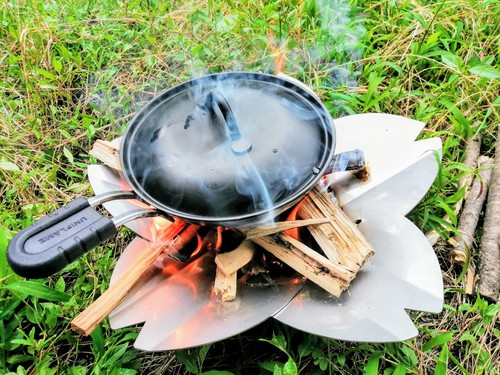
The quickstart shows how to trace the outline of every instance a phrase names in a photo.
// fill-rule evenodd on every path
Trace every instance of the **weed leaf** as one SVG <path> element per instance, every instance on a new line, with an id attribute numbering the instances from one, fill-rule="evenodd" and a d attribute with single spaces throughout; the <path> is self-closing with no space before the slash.
<path id="1" fill-rule="evenodd" d="M 443 343 L 441 352 L 434 371 L 434 375 L 446 375 L 447 373 L 447 369 L 449 354 L 448 348 L 446 344 L 444 344 Z"/>
<path id="2" fill-rule="evenodd" d="M 0 160 L 0 169 L 7 171 L 18 172 L 20 171 L 20 169 L 15 163 L 3 160 Z"/>
<path id="3" fill-rule="evenodd" d="M 74 158 L 71 152 L 65 147 L 63 147 L 63 152 L 66 157 L 71 164 L 74 164 Z"/>
<path id="4" fill-rule="evenodd" d="M 485 78 L 493 79 L 500 78 L 500 72 L 499 72 L 493 67 L 483 62 L 482 62 L 475 65 L 469 69 L 469 72 L 480 77 Z"/>
<path id="5" fill-rule="evenodd" d="M 455 55 L 451 53 L 443 53 L 442 56 L 442 61 L 445 65 L 458 71 L 460 71 L 460 66 L 462 65 L 462 61 L 460 57 Z"/>
<path id="6" fill-rule="evenodd" d="M 284 365 L 283 370 L 283 374 L 286 375 L 297 375 L 298 373 L 298 369 L 296 364 L 292 358 L 290 356 L 287 361 Z"/>
<path id="7" fill-rule="evenodd" d="M 368 360 L 364 370 L 365 370 L 365 375 L 376 375 L 378 374 L 379 364 L 379 360 L 383 352 L 379 351 L 375 351 Z"/>
<path id="8" fill-rule="evenodd" d="M 26 296 L 31 296 L 50 301 L 59 302 L 66 302 L 70 300 L 70 295 L 66 293 L 61 292 L 39 283 L 31 281 L 27 281 L 21 280 L 9 284 L 2 287 L 3 289 L 7 289 L 13 292 L 16 292 Z"/>
<path id="9" fill-rule="evenodd" d="M 434 337 L 427 342 L 422 346 L 422 350 L 425 351 L 423 352 L 428 351 L 437 346 L 439 346 L 449 342 L 452 340 L 452 333 L 450 332 L 445 332 Z"/>
<path id="10" fill-rule="evenodd" d="M 405 375 L 407 373 L 406 370 L 406 365 L 402 364 L 398 364 L 395 369 L 392 375 Z"/>

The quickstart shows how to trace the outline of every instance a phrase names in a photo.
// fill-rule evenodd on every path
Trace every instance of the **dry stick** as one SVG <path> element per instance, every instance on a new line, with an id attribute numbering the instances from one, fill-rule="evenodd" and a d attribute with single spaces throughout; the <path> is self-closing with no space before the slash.
<path id="1" fill-rule="evenodd" d="M 490 188 L 487 200 L 487 206 L 483 228 L 484 230 L 479 251 L 480 262 L 479 273 L 479 281 L 477 287 L 478 292 L 482 295 L 493 300 L 498 301 L 500 288 L 500 248 L 499 244 L 500 238 L 500 225 L 499 221 L 500 213 L 500 141 L 497 130 L 497 135 L 495 151 L 495 166 L 492 172 L 491 179 Z"/>
<path id="2" fill-rule="evenodd" d="M 175 241 L 176 237 L 188 224 L 180 220 L 176 220 L 163 231 L 162 231 L 157 239 L 152 243 L 137 257 L 135 261 L 123 275 L 114 283 L 95 301 L 89 306 L 72 321 L 71 325 L 71 329 L 83 335 L 89 335 L 106 316 L 125 298 L 129 291 L 165 249 L 167 247 Z"/>
<path id="3" fill-rule="evenodd" d="M 476 133 L 474 137 L 468 139 L 463 164 L 464 164 L 472 169 L 476 168 L 478 164 L 478 159 L 480 154 L 480 150 L 483 134 L 481 133 Z M 469 189 L 472 182 L 473 176 L 470 172 L 461 178 L 458 185 L 458 190 L 465 189 L 464 197 L 455 204 L 454 213 L 457 217 L 461 209 L 464 200 L 467 196 L 467 193 Z M 426 234 L 426 237 L 432 246 L 439 240 L 440 236 L 434 229 Z M 451 218 L 447 215 L 442 219 L 451 224 Z"/>
<path id="4" fill-rule="evenodd" d="M 493 163 L 492 159 L 487 157 L 481 156 L 478 161 L 479 167 L 484 169 L 479 172 L 479 177 L 474 178 L 470 191 L 464 205 L 460 218 L 457 229 L 461 236 L 455 236 L 449 241 L 453 244 L 453 248 L 450 252 L 451 261 L 459 265 L 463 265 L 468 262 L 470 255 L 470 250 L 473 246 L 475 232 L 483 205 L 486 198 L 492 172 L 492 168 L 485 168 Z"/>

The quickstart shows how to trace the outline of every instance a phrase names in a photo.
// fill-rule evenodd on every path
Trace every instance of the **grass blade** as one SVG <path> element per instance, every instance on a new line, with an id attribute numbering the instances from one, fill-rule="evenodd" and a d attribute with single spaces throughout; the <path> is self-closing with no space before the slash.
<path id="1" fill-rule="evenodd" d="M 27 281 L 21 280 L 9 284 L 2 287 L 2 289 L 6 289 L 20 294 L 24 296 L 31 296 L 42 299 L 50 301 L 59 302 L 68 302 L 71 297 L 68 293 L 61 292 L 42 284 L 35 282 L 31 281 Z"/>

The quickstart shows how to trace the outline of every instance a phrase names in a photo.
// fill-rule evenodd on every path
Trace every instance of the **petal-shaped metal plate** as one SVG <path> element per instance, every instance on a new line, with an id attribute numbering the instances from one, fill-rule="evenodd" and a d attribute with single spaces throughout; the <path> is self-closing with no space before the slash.
<path id="1" fill-rule="evenodd" d="M 153 351 L 177 349 L 202 345 L 236 335 L 262 322 L 278 312 L 300 291 L 301 285 L 290 280 L 282 280 L 271 287 L 248 287 L 240 280 L 238 284 L 237 298 L 231 302 L 221 302 L 212 295 L 212 287 L 215 275 L 214 253 L 207 253 L 199 258 L 186 264 L 168 259 L 161 270 L 153 265 L 145 276 L 130 292 L 126 299 L 110 315 L 110 322 L 113 329 L 139 323 L 146 322 L 135 344 L 137 348 Z M 136 239 L 129 245 L 120 258 L 113 274 L 112 283 L 127 270 L 144 246 L 146 241 L 141 239 Z"/>
<path id="2" fill-rule="evenodd" d="M 337 299 L 310 283 L 289 303 L 301 286 L 291 284 L 274 291 L 256 288 L 246 288 L 239 284 L 238 298 L 234 303 L 220 304 L 210 296 L 214 272 L 213 258 L 208 254 L 186 265 L 170 260 L 162 272 L 153 266 L 110 317 L 113 329 L 146 321 L 135 347 L 146 350 L 163 350 L 197 346 L 237 334 L 272 316 L 289 325 L 308 332 L 337 339 L 384 342 L 403 340 L 416 335 L 417 331 L 404 309 L 438 312 L 442 309 L 443 295 L 440 268 L 432 248 L 419 230 L 404 217 L 426 193 L 435 178 L 441 153 L 441 141 L 437 138 L 415 141 L 423 127 L 422 123 L 402 117 L 383 114 L 366 114 L 345 117 L 335 121 L 339 152 L 356 148 L 363 150 L 370 167 L 371 178 L 364 183 L 351 179 L 348 173 L 330 176 L 338 198 L 347 214 L 353 219 L 362 219 L 359 227 L 376 250 L 376 254 L 359 273 L 347 292 Z M 96 192 L 104 192 L 123 186 L 124 180 L 103 166 L 90 166 L 89 177 Z M 120 258 L 113 275 L 112 282 L 123 273 L 146 244 L 145 240 L 138 238 L 129 245 Z M 106 207 L 114 216 L 137 206 L 135 202 L 108 203 Z M 144 238 L 153 238 L 154 233 L 128 225 Z M 148 229 L 152 219 L 140 219 L 133 223 L 144 222 Z"/>
<path id="3" fill-rule="evenodd" d="M 352 208 L 363 221 L 358 227 L 375 249 L 375 255 L 358 274 L 347 292 L 339 298 L 335 298 L 308 282 L 299 295 L 285 308 L 275 318 L 288 325 L 304 331 L 327 337 L 352 341 L 377 342 L 401 341 L 415 336 L 417 331 L 406 313 L 405 309 L 433 312 L 440 312 L 443 302 L 443 287 L 440 268 L 435 253 L 423 234 L 407 219 L 400 214 L 364 203 Z"/>
<path id="4" fill-rule="evenodd" d="M 336 197 L 343 206 L 356 198 L 361 198 L 366 193 L 388 180 L 395 175 L 405 170 L 409 173 L 414 169 L 420 174 L 422 166 L 413 166 L 427 151 L 436 151 L 435 161 L 430 160 L 426 168 L 430 168 L 428 175 L 434 179 L 437 168 L 436 160 L 440 158 L 441 152 L 441 142 L 440 138 L 434 138 L 417 141 L 415 139 L 423 128 L 424 124 L 420 122 L 399 116 L 384 114 L 361 114 L 344 117 L 336 120 L 335 125 L 337 133 L 337 151 L 341 152 L 358 148 L 364 152 L 370 171 L 370 179 L 364 183 L 352 179 L 349 172 L 330 175 L 330 182 L 335 187 Z M 381 200 L 380 203 L 385 205 L 392 202 L 392 206 L 399 212 L 408 211 L 408 206 L 414 206 L 418 201 L 412 200 L 411 204 L 405 201 L 405 187 L 384 185 L 377 194 L 380 198 L 382 193 L 391 198 Z M 399 178 L 398 183 L 405 182 Z M 396 194 L 393 198 L 392 194 Z"/>

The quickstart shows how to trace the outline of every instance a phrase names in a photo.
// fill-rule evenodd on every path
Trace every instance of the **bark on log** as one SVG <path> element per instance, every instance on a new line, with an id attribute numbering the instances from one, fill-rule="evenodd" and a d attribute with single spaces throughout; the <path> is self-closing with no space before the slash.
<path id="1" fill-rule="evenodd" d="M 487 200 L 487 206 L 485 215 L 484 228 L 479 254 L 480 259 L 479 278 L 477 289 L 480 294 L 495 301 L 499 301 L 500 281 L 500 245 L 499 247 L 500 236 L 500 141 L 497 127 L 497 135 L 495 151 L 495 166 L 492 172 L 490 188 Z"/>
<path id="2" fill-rule="evenodd" d="M 486 157 L 480 157 L 478 163 L 480 168 L 485 168 L 479 171 L 479 176 L 474 178 L 470 191 L 464 205 L 457 228 L 461 236 L 455 236 L 449 241 L 453 244 L 453 248 L 450 252 L 450 257 L 453 262 L 459 265 L 463 265 L 469 261 L 471 251 L 474 244 L 475 232 L 486 197 L 491 178 L 492 170 L 489 166 L 493 163 L 493 159 Z"/>

